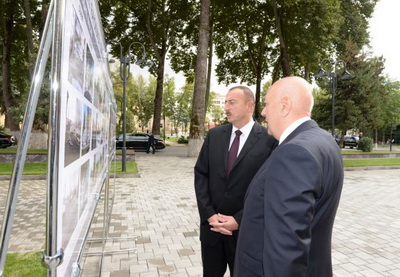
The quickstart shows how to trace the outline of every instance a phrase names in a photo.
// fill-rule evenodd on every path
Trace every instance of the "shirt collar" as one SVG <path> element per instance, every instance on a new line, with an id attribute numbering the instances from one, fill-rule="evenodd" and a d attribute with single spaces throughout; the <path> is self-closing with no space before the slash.
<path id="1" fill-rule="evenodd" d="M 251 120 L 245 125 L 241 128 L 240 129 L 240 130 L 244 136 L 248 137 L 252 129 L 254 124 L 255 124 L 255 121 L 253 119 Z M 230 135 L 233 135 L 238 128 L 236 128 L 236 127 L 232 125 L 232 134 Z"/>
<path id="2" fill-rule="evenodd" d="M 291 124 L 285 129 L 281 136 L 279 140 L 279 144 L 281 144 L 293 131 L 303 123 L 312 119 L 309 117 L 302 117 Z"/>

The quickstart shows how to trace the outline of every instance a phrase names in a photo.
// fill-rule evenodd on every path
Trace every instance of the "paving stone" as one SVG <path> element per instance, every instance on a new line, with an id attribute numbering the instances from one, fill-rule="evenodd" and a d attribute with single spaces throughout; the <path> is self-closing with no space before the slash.
<path id="1" fill-rule="evenodd" d="M 186 157 L 185 146 L 180 146 L 181 150 L 172 154 L 169 147 L 150 156 L 138 151 L 136 158 L 141 174 L 141 178 L 118 178 L 115 184 L 115 196 L 109 236 L 124 237 L 128 238 L 137 236 L 136 240 L 107 240 L 106 250 L 125 250 L 104 256 L 101 277 L 129 276 L 148 277 L 159 277 L 202 276 L 202 269 L 199 236 L 199 221 L 193 182 L 193 169 L 196 159 Z M 382 170 L 346 171 L 343 191 L 333 231 L 332 258 L 335 277 L 380 276 L 400 276 L 400 237 L 397 232 L 400 228 L 400 169 Z M 43 251 L 45 244 L 45 180 L 22 180 L 18 203 L 10 242 L 9 251 Z M 85 257 L 82 263 L 83 277 L 99 276 L 100 257 Z M 100 204 L 94 219 L 89 237 L 98 238 L 103 235 L 103 208 Z M 0 223 L 1 225 L 9 182 L 0 180 Z M 100 241 L 88 243 L 88 252 L 100 252 L 102 248 Z M 138 252 L 127 251 L 133 248 Z M 158 165 L 154 171 L 154 164 Z"/>
<path id="2" fill-rule="evenodd" d="M 119 271 L 111 272 L 110 277 L 128 277 L 130 276 L 129 271 L 130 270 L 117 270 Z"/>

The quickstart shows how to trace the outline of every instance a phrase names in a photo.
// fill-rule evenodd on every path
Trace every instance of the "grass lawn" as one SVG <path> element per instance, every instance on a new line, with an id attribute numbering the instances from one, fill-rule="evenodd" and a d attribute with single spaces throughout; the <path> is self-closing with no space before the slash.
<path id="1" fill-rule="evenodd" d="M 47 163 L 26 163 L 24 167 L 23 175 L 46 175 L 47 171 Z M 122 172 L 122 163 L 117 161 L 116 166 L 116 172 L 119 173 L 138 173 L 137 165 L 135 162 L 131 161 L 127 161 L 126 166 L 126 172 Z M 12 173 L 13 164 L 11 163 L 1 163 L 0 166 L 0 175 L 11 175 Z M 114 163 L 112 163 L 110 173 L 112 174 L 114 171 Z"/>
<path id="2" fill-rule="evenodd" d="M 17 148 L 15 147 L 12 147 L 8 148 L 0 148 L 0 154 L 4 153 L 8 154 L 9 153 L 15 153 L 17 152 Z M 28 153 L 34 154 L 41 153 L 47 153 L 48 150 L 46 149 L 28 149 Z M 117 149 L 116 152 L 116 154 L 122 154 L 122 150 L 121 149 Z"/>
<path id="3" fill-rule="evenodd" d="M 179 137 L 170 136 L 169 138 L 168 135 L 166 141 L 168 141 L 177 142 L 179 139 Z"/>
<path id="4" fill-rule="evenodd" d="M 48 274 L 46 268 L 42 265 L 41 260 L 41 252 L 29 252 L 27 253 L 15 253 L 7 254 L 6 262 L 3 274 L 3 276 L 8 277 L 44 277 Z"/>
<path id="5" fill-rule="evenodd" d="M 389 166 L 400 165 L 400 158 L 374 158 L 372 159 L 345 159 L 344 162 L 344 167 L 356 167 L 375 166 Z"/>
<path id="6" fill-rule="evenodd" d="M 47 163 L 25 163 L 24 169 L 23 172 L 24 175 L 46 175 L 47 165 Z M 0 175 L 10 175 L 12 174 L 13 164 L 11 163 L 1 163 L 0 166 Z"/>
<path id="7" fill-rule="evenodd" d="M 400 153 L 400 151 L 394 150 L 395 151 L 383 150 L 375 150 L 371 152 L 366 152 L 350 150 L 342 150 L 341 153 L 344 154 L 357 154 L 361 155 L 368 154 L 378 154 L 385 153 L 383 154 L 394 153 Z"/>
<path id="8" fill-rule="evenodd" d="M 0 154 L 3 153 L 15 153 L 17 152 L 17 148 L 15 147 L 12 147 L 8 148 L 0 148 Z M 47 153 L 47 149 L 28 149 L 28 153 L 36 154 L 39 153 Z"/>

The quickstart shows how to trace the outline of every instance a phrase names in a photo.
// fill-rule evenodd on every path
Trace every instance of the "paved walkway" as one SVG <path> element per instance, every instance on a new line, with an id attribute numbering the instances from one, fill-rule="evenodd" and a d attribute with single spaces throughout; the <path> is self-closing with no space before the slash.
<path id="1" fill-rule="evenodd" d="M 127 239 L 109 239 L 106 244 L 106 250 L 123 250 L 119 252 L 104 255 L 101 275 L 99 270 L 100 256 L 85 256 L 82 263 L 84 276 L 124 277 L 191 276 L 201 276 L 202 271 L 198 235 L 198 215 L 193 186 L 193 167 L 196 159 L 186 157 L 185 146 L 168 147 L 152 156 L 142 152 L 137 153 L 136 159 L 142 176 L 136 178 L 116 179 L 115 200 L 110 226 L 109 237 L 126 237 Z M 400 169 L 385 170 L 346 171 L 344 188 L 333 235 L 333 253 L 334 275 L 342 277 L 351 276 L 400 276 Z M 24 180 L 21 185 L 21 192 L 9 251 L 40 251 L 44 249 L 45 201 L 45 180 Z M 90 233 L 93 238 L 101 233 L 102 204 L 100 205 Z M 0 181 L 0 220 L 1 220 L 9 181 Z M 92 242 L 87 252 L 93 253 L 101 249 L 100 243 Z M 132 237 L 137 236 L 136 241 Z"/>

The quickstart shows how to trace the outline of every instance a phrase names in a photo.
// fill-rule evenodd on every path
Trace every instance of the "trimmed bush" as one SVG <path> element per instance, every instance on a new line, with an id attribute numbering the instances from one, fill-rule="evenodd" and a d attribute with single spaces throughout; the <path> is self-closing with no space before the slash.
<path id="1" fill-rule="evenodd" d="M 373 148 L 373 140 L 371 138 L 367 137 L 363 137 L 359 139 L 358 146 L 358 150 L 361 150 L 363 152 L 371 152 Z"/>
<path id="2" fill-rule="evenodd" d="M 180 144 L 188 144 L 188 138 L 186 138 L 183 136 L 181 136 L 178 140 L 177 142 Z"/>

